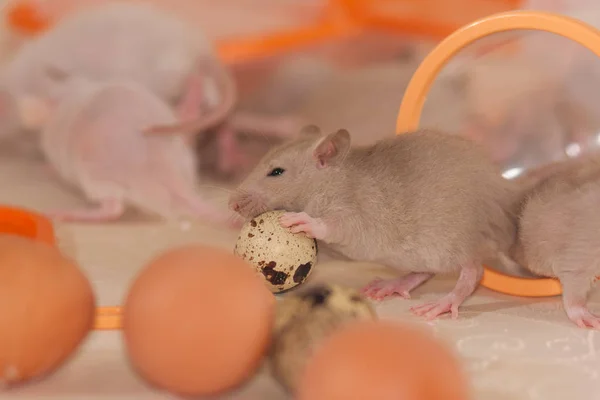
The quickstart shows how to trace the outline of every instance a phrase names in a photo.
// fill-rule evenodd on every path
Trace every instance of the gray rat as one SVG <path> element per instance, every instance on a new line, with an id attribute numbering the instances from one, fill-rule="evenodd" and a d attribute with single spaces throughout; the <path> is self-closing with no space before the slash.
<path id="1" fill-rule="evenodd" d="M 351 259 L 383 264 L 410 273 L 398 279 L 373 281 L 362 292 L 373 299 L 381 299 L 396 293 L 409 298 L 409 292 L 439 273 L 461 272 L 453 292 L 436 301 L 412 308 L 413 312 L 431 319 L 449 311 L 457 318 L 459 306 L 475 291 L 483 272 L 482 260 L 508 252 L 515 239 L 518 197 L 514 183 L 504 179 L 479 146 L 469 140 L 453 135 L 427 130 L 421 130 L 391 137 L 369 146 L 352 148 L 349 131 L 342 129 L 324 136 L 317 126 L 307 126 L 301 138 L 282 145 L 270 151 L 230 197 L 229 206 L 244 217 L 251 217 L 269 210 L 284 209 L 288 211 L 281 219 L 281 223 L 293 232 L 303 232 L 330 245 L 334 250 Z"/>
<path id="2" fill-rule="evenodd" d="M 536 185 L 525 199 L 520 217 L 518 239 L 513 249 L 513 257 L 520 264 L 538 275 L 558 278 L 562 286 L 564 308 L 569 318 L 580 327 L 592 327 L 600 330 L 600 318 L 589 311 L 586 304 L 591 287 L 595 277 L 600 275 L 600 243 L 597 234 L 600 229 L 600 214 L 595 210 L 600 201 L 600 154 L 596 153 L 550 165 L 543 171 L 549 174 Z"/>
<path id="3" fill-rule="evenodd" d="M 94 82 L 74 77 L 68 83 L 54 112 L 47 116 L 41 136 L 42 150 L 53 170 L 64 180 L 82 191 L 95 206 L 87 209 L 54 211 L 49 214 L 55 218 L 74 221 L 108 221 L 120 218 L 128 205 L 168 218 L 186 215 L 222 223 L 231 219 L 229 213 L 217 210 L 198 195 L 194 189 L 196 179 L 194 154 L 192 149 L 181 136 L 171 136 L 143 135 L 143 130 L 155 124 L 169 124 L 176 121 L 176 117 L 170 107 L 142 85 L 128 81 Z"/>

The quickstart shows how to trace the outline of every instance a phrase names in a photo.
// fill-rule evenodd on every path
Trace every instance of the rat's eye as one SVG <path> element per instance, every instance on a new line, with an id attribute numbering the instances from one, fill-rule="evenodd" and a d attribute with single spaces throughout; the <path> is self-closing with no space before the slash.
<path id="1" fill-rule="evenodd" d="M 281 175 L 286 171 L 282 168 L 276 167 L 278 168 L 275 168 L 268 173 L 267 176 L 272 176 L 272 177 Z"/>

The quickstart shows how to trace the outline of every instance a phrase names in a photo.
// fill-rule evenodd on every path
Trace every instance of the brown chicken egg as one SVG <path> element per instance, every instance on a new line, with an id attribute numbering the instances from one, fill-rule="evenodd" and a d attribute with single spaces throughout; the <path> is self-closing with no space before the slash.
<path id="1" fill-rule="evenodd" d="M 249 265 L 244 261 L 227 251 L 200 245 L 191 245 L 170 250 L 150 262 L 139 274 L 131 286 L 124 306 L 123 329 L 125 342 L 130 361 L 139 374 L 153 385 L 181 395 L 196 396 L 216 395 L 237 387 L 253 376 L 264 358 L 270 342 L 275 310 L 275 299 Z"/>
<path id="2" fill-rule="evenodd" d="M 448 348 L 423 330 L 410 327 L 398 323 L 378 321 L 359 321 L 347 325 L 328 337 L 309 360 L 300 379 L 296 400 L 339 400 L 358 399 L 381 400 L 469 400 L 470 395 L 466 378 L 459 362 Z"/>
<path id="3" fill-rule="evenodd" d="M 23 382 L 46 375 L 62 365 L 81 343 L 92 327 L 95 308 L 95 300 L 90 283 L 78 267 L 76 263 L 66 257 L 55 247 L 44 242 L 20 236 L 8 234 L 0 234 L 0 385 L 10 385 Z"/>

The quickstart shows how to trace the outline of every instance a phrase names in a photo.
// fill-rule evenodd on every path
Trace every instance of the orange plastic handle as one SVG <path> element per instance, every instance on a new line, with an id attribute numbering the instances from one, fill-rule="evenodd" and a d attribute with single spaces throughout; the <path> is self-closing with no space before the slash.
<path id="1" fill-rule="evenodd" d="M 50 220 L 44 216 L 35 212 L 26 209 L 8 206 L 0 206 L 0 233 L 7 233 L 27 237 L 39 241 L 47 243 L 54 246 L 56 242 L 53 226 Z"/>
<path id="2" fill-rule="evenodd" d="M 417 129 L 427 94 L 436 77 L 449 60 L 465 47 L 475 41 L 491 34 L 512 30 L 533 30 L 550 32 L 570 39 L 586 47 L 600 57 L 600 31 L 589 25 L 576 19 L 546 12 L 524 11 L 511 11 L 497 14 L 481 19 L 458 30 L 441 42 L 428 55 L 420 65 L 414 74 L 408 86 L 402 101 L 398 115 L 396 128 L 397 134 Z M 510 295 L 533 297 L 554 296 L 562 293 L 560 284 L 556 279 L 542 278 L 526 278 L 507 275 L 485 266 L 485 270 L 481 285 L 490 289 Z"/>
<path id="3" fill-rule="evenodd" d="M 94 324 L 94 330 L 117 330 L 122 328 L 122 308 L 118 306 L 109 306 L 105 307 L 97 307 L 96 314 Z"/>

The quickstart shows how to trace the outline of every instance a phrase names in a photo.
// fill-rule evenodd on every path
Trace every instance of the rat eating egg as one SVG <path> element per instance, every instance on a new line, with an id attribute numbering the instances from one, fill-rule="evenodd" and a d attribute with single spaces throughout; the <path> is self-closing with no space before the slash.
<path id="1" fill-rule="evenodd" d="M 234 249 L 234 254 L 240 257 L 254 266 L 263 277 L 270 290 L 274 293 L 283 292 L 303 283 L 310 274 L 317 259 L 317 245 L 315 240 L 308 237 L 303 233 L 293 233 L 288 229 L 281 226 L 278 219 L 286 212 L 278 210 L 267 212 L 253 218 L 244 224 L 242 228 Z"/>
<path id="2" fill-rule="evenodd" d="M 269 356 L 271 372 L 274 378 L 289 392 L 295 392 L 298 379 L 301 377 L 308 359 L 316 346 L 332 333 L 350 321 L 376 319 L 377 315 L 370 303 L 356 290 L 335 285 L 318 285 L 286 297 L 277 306 L 273 338 Z"/>

